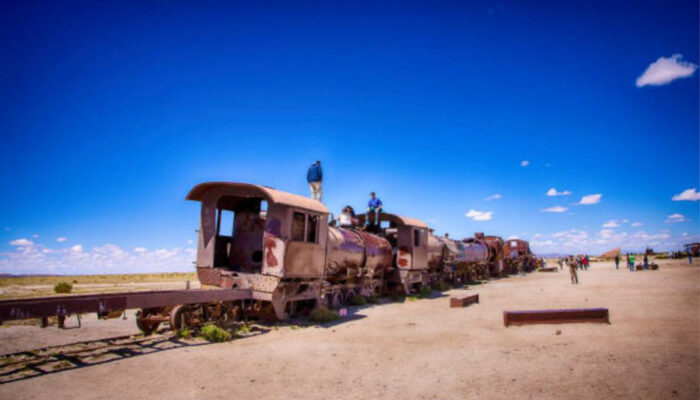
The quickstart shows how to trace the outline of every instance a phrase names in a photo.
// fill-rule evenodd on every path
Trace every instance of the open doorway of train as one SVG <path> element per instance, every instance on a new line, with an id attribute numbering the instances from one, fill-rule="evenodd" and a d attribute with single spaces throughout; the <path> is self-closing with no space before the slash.
<path id="1" fill-rule="evenodd" d="M 267 202 L 261 198 L 240 197 L 231 195 L 223 195 L 218 200 L 216 208 L 216 227 L 214 261 L 214 268 L 220 268 L 237 272 L 260 273 L 262 269 L 263 257 L 263 240 L 267 206 Z"/>

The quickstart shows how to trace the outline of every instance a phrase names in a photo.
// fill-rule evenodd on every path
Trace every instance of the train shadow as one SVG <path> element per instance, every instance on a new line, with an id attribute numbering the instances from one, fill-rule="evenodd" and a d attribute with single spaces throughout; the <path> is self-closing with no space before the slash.
<path id="1" fill-rule="evenodd" d="M 100 365 L 122 360 L 184 348 L 191 348 L 215 344 L 201 339 L 182 339 L 174 335 L 157 335 L 150 336 L 133 335 L 78 342 L 65 345 L 47 347 L 36 350 L 7 354 L 0 356 L 0 385 L 77 369 Z M 266 333 L 271 330 L 264 327 L 256 326 L 238 339 Z"/>

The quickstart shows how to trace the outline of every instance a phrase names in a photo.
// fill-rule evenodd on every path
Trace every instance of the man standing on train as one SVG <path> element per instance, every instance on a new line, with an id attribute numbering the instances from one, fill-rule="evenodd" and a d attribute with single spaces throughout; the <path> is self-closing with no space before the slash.
<path id="1" fill-rule="evenodd" d="M 307 181 L 309 185 L 311 192 L 311 197 L 321 202 L 322 200 L 322 170 L 320 161 L 315 161 L 309 168 L 307 174 Z"/>
<path id="2" fill-rule="evenodd" d="M 376 197 L 375 192 L 371 192 L 370 195 L 371 197 L 368 203 L 368 207 L 366 215 L 366 220 L 368 225 L 379 225 L 379 219 L 380 213 L 382 209 L 382 203 L 380 199 Z"/>

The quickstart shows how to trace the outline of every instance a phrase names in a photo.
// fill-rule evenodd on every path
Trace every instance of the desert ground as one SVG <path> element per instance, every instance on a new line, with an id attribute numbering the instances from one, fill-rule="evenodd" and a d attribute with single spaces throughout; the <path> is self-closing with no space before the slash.
<path id="1" fill-rule="evenodd" d="M 0 384 L 0 399 L 133 399 L 225 399 L 456 399 L 477 398 L 500 399 L 542 398 L 609 399 L 696 399 L 700 398 L 700 261 L 689 267 L 686 260 L 660 260 L 661 270 L 630 272 L 609 262 L 594 263 L 589 271 L 579 271 L 580 285 L 570 285 L 568 270 L 509 277 L 423 299 L 350 308 L 346 318 L 333 324 L 305 326 L 291 324 L 259 327 L 248 336 L 213 345 L 199 339 L 175 340 L 167 331 L 150 338 L 142 353 L 132 351 L 108 356 L 96 364 L 53 372 Z M 123 335 L 135 335 L 125 341 L 140 341 L 132 313 L 125 319 L 101 321 L 85 316 L 82 329 L 42 328 L 16 325 L 0 327 L 0 353 L 5 354 Z M 580 307 L 609 307 L 611 324 L 589 323 L 503 327 L 503 310 L 513 310 Z M 478 292 L 481 302 L 464 308 L 449 308 L 449 297 Z"/>

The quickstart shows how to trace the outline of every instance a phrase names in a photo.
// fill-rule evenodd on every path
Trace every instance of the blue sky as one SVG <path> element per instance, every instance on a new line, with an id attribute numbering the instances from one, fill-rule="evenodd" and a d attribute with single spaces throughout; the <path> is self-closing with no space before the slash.
<path id="1" fill-rule="evenodd" d="M 698 1 L 442 2 L 314 2 L 310 3 L 268 2 L 122 2 L 106 4 L 70 2 L 5 2 L 0 18 L 0 89 L 1 175 L 5 188 L 0 199 L 0 273 L 91 273 L 191 269 L 199 204 L 183 200 L 189 189 L 200 181 L 223 180 L 264 184 L 308 196 L 305 173 L 312 160 L 324 161 L 324 201 L 335 213 L 347 203 L 362 210 L 369 191 L 375 189 L 389 211 L 422 219 L 439 231 L 463 238 L 477 232 L 526 238 L 538 252 L 601 252 L 613 247 L 673 250 L 699 236 L 698 167 Z M 583 196 L 601 194 L 596 204 L 579 205 Z M 546 196 L 551 187 L 570 195 Z"/>

